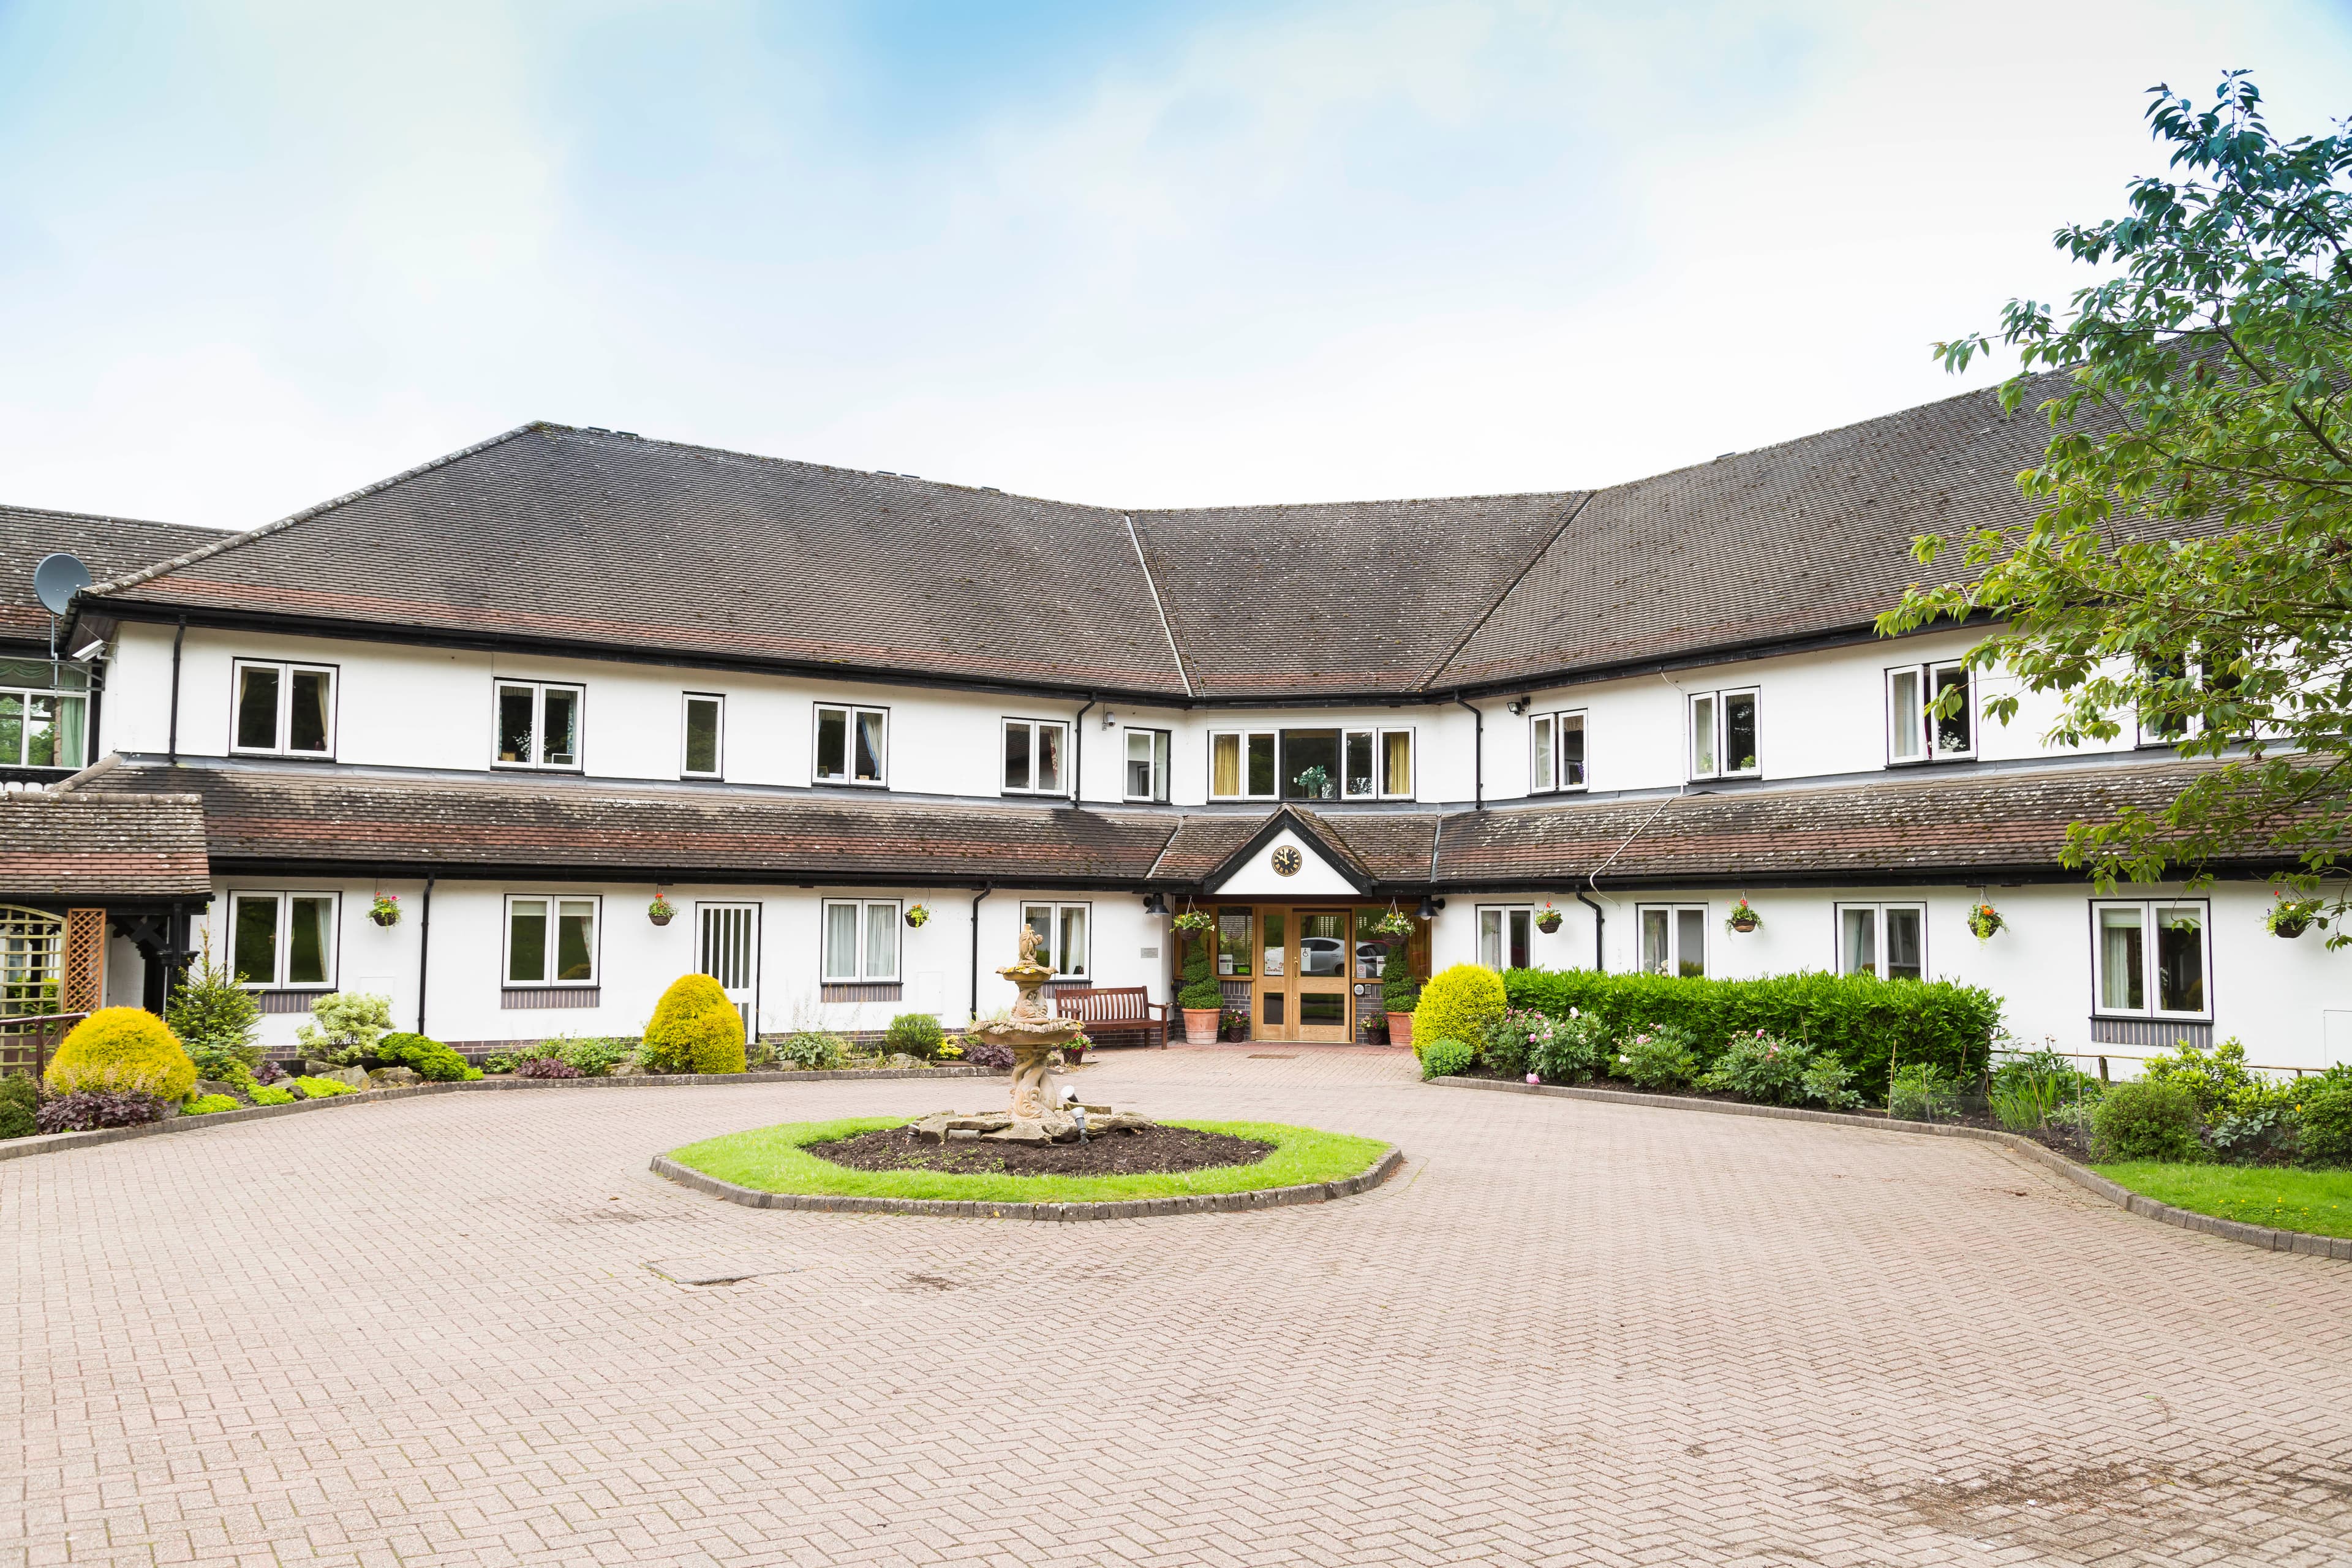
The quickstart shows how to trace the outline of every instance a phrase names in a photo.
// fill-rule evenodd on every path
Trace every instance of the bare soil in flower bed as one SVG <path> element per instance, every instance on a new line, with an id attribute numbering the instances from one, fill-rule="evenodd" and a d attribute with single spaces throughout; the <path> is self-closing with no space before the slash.
<path id="1" fill-rule="evenodd" d="M 938 1144 L 916 1142 L 904 1128 L 879 1130 L 845 1140 L 805 1145 L 806 1152 L 838 1165 L 864 1171 L 929 1171 L 953 1174 L 1064 1175 L 1097 1176 L 1162 1173 L 1254 1163 L 1273 1152 L 1274 1144 L 1168 1125 L 1088 1138 L 1087 1142 L 1037 1145 L 971 1140 Z"/>

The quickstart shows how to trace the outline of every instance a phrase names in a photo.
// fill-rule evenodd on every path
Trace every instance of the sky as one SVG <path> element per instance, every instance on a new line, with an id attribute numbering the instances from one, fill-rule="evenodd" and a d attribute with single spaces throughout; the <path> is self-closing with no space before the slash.
<path id="1" fill-rule="evenodd" d="M 2224 68 L 2252 68 L 2283 132 L 2313 132 L 2352 111 L 2352 0 L 1894 5 L 1358 0 L 1334 4 L 624 3 L 373 5 L 0 0 L 0 501 L 249 528 L 534 418 L 1122 507 L 1565 489 L 1642 477 L 1990 384 L 1999 365 L 1954 379 L 1930 362 L 1930 342 L 1992 324 L 2011 295 L 2059 300 L 2086 279 L 2050 248 L 2053 228 L 2118 214 L 2127 181 L 2162 167 L 2140 116 L 2155 82 L 2206 96 Z"/>

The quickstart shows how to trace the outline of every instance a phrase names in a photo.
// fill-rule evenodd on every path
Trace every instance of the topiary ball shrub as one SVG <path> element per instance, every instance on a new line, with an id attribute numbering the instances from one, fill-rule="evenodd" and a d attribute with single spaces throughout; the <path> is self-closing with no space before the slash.
<path id="1" fill-rule="evenodd" d="M 1461 1040 L 1448 1037 L 1436 1039 L 1418 1048 L 1424 1079 L 1466 1074 L 1478 1059 L 1476 1048 Z"/>
<path id="2" fill-rule="evenodd" d="M 0 1139 L 11 1139 L 32 1135 L 37 1131 L 36 1117 L 38 1102 L 37 1081 L 28 1074 L 12 1074 L 0 1078 Z"/>
<path id="3" fill-rule="evenodd" d="M 885 1043 L 888 1051 L 928 1059 L 938 1054 L 945 1040 L 944 1031 L 938 1017 L 930 1014 L 912 1013 L 898 1016 L 892 1020 L 887 1032 Z"/>
<path id="4" fill-rule="evenodd" d="M 576 1068 L 559 1058 L 535 1058 L 523 1060 L 514 1068 L 515 1076 L 525 1079 L 568 1079 L 583 1078 L 583 1074 Z"/>
<path id="5" fill-rule="evenodd" d="M 51 1094 L 62 1096 L 81 1092 L 143 1094 L 173 1103 L 188 1098 L 197 1079 L 194 1063 L 160 1017 L 135 1007 L 110 1007 L 93 1013 L 68 1035 L 48 1066 L 45 1083 Z"/>
<path id="6" fill-rule="evenodd" d="M 383 1037 L 374 1047 L 375 1058 L 388 1065 L 407 1066 L 427 1081 L 464 1081 L 482 1077 L 481 1070 L 470 1067 L 460 1055 L 441 1043 L 414 1033 L 397 1033 Z"/>
<path id="7" fill-rule="evenodd" d="M 2334 1068 L 2318 1081 L 2303 1086 L 2298 1121 L 2297 1158 L 2305 1164 L 2333 1167 L 2352 1166 L 2352 1071 Z"/>
<path id="8" fill-rule="evenodd" d="M 1502 977 L 1494 971 L 1474 964 L 1457 964 L 1432 977 L 1422 988 L 1412 1026 L 1414 1041 L 1483 1041 L 1488 1026 L 1501 1017 L 1507 1006 Z"/>
<path id="9" fill-rule="evenodd" d="M 2197 1101 L 2191 1090 L 2177 1082 L 2140 1079 L 2113 1085 L 2101 1099 L 2093 1114 L 2093 1158 L 2099 1163 L 2138 1160 L 2192 1163 L 2203 1158 Z"/>
<path id="10" fill-rule="evenodd" d="M 665 992 L 646 1026 L 640 1052 L 641 1062 L 648 1071 L 657 1073 L 743 1073 L 748 1068 L 741 1016 L 714 977 L 698 973 L 682 976 Z"/>
<path id="11" fill-rule="evenodd" d="M 37 1113 L 37 1131 L 46 1133 L 74 1131 L 146 1124 L 163 1120 L 167 1113 L 168 1102 L 155 1095 L 135 1091 L 81 1090 L 57 1095 L 44 1101 Z"/>

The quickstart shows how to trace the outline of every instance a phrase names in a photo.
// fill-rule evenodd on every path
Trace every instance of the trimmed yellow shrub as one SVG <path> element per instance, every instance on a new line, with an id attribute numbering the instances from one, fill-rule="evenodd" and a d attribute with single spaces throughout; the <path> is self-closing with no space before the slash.
<path id="1" fill-rule="evenodd" d="M 1414 1015 L 1412 1037 L 1417 1046 L 1447 1039 L 1469 1042 L 1483 1040 L 1488 1025 L 1502 1016 L 1507 1006 L 1502 977 L 1496 972 L 1475 964 L 1456 964 L 1432 977 L 1423 986 Z"/>
<path id="2" fill-rule="evenodd" d="M 59 1095 L 79 1091 L 147 1093 L 169 1101 L 184 1101 L 193 1090 L 196 1078 L 195 1064 L 163 1021 L 142 1009 L 125 1006 L 97 1010 L 69 1032 L 48 1065 L 45 1079 L 49 1092 Z"/>
<path id="3" fill-rule="evenodd" d="M 738 1073 L 748 1070 L 741 1016 L 714 977 L 698 973 L 682 976 L 665 992 L 646 1028 L 639 1060 L 649 1071 L 667 1073 Z"/>

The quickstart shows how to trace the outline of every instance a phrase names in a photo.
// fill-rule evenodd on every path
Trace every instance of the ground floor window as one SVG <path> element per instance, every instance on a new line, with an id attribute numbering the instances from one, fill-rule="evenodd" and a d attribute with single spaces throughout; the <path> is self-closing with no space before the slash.
<path id="1" fill-rule="evenodd" d="M 2207 904 L 2202 900 L 2133 900 L 2092 903 L 2096 1012 L 2102 1015 L 2206 1018 L 2210 1016 Z"/>
<path id="2" fill-rule="evenodd" d="M 1706 906 L 1638 905 L 1637 910 L 1641 969 L 1646 973 L 1702 977 L 1706 973 Z"/>
<path id="3" fill-rule="evenodd" d="M 338 896 L 332 893 L 239 892 L 230 894 L 231 965 L 242 984 L 257 987 L 331 987 L 334 978 Z"/>
<path id="4" fill-rule="evenodd" d="M 1874 973 L 1884 979 L 1925 979 L 1925 905 L 1916 904 L 1842 904 L 1837 907 L 1838 962 L 1840 973 Z"/>
<path id="5" fill-rule="evenodd" d="M 1478 910 L 1479 963 L 1490 970 L 1531 968 L 1532 908 L 1481 907 Z"/>
<path id="6" fill-rule="evenodd" d="M 1057 978 L 1086 978 L 1089 973 L 1089 904 L 1024 904 L 1024 923 L 1041 937 L 1040 957 L 1051 963 Z"/>
<path id="7" fill-rule="evenodd" d="M 595 896 L 570 898 L 536 895 L 510 895 L 507 900 L 507 984 L 517 986 L 570 984 L 597 984 L 599 900 Z"/>
<path id="8" fill-rule="evenodd" d="M 896 900 L 843 900 L 824 901 L 822 978 L 825 982 L 896 981 L 899 979 L 899 948 L 898 933 L 901 905 Z"/>

